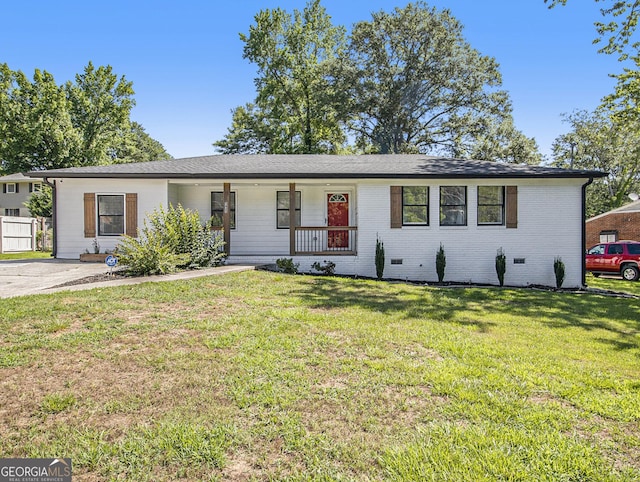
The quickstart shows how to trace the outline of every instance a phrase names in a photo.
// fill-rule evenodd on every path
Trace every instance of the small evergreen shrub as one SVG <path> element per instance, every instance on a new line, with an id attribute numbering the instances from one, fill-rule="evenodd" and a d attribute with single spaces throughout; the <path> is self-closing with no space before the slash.
<path id="1" fill-rule="evenodd" d="M 316 271 L 325 275 L 334 275 L 335 273 L 335 263 L 331 261 L 324 260 L 325 265 L 322 265 L 318 262 L 314 262 L 311 267 Z"/>
<path id="2" fill-rule="evenodd" d="M 384 270 L 385 258 L 384 245 L 377 237 L 376 244 L 375 259 L 376 275 L 379 280 L 382 279 Z"/>
<path id="3" fill-rule="evenodd" d="M 441 283 L 443 282 L 444 278 L 446 263 L 446 257 L 444 249 L 442 243 L 441 243 L 438 251 L 436 255 L 436 270 L 438 278 L 438 282 Z"/>
<path id="4" fill-rule="evenodd" d="M 202 225 L 197 211 L 186 210 L 180 205 L 176 208 L 170 205 L 166 212 L 162 207 L 152 212 L 144 222 L 144 227 L 139 230 L 138 238 L 124 236 L 116 249 L 119 262 L 126 267 L 128 273 L 134 275 L 166 274 L 181 269 L 192 269 L 218 265 L 224 257 L 222 236 L 212 234 L 210 223 Z"/>
<path id="5" fill-rule="evenodd" d="M 564 281 L 565 275 L 565 266 L 563 262 L 559 256 L 554 259 L 554 270 L 556 281 L 556 288 L 560 289 Z"/>
<path id="6" fill-rule="evenodd" d="M 499 282 L 499 286 L 502 287 L 504 284 L 504 278 L 506 270 L 506 257 L 502 247 L 498 249 L 495 261 L 495 267 Z"/>
<path id="7" fill-rule="evenodd" d="M 297 274 L 298 272 L 299 263 L 294 263 L 292 258 L 280 258 L 276 260 L 276 265 L 279 270 L 287 274 Z"/>

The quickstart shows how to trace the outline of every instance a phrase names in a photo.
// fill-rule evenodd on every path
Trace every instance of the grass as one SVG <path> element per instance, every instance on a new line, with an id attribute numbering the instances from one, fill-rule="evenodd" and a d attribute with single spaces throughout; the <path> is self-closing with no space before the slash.
<path id="1" fill-rule="evenodd" d="M 32 259 L 39 259 L 43 258 L 50 259 L 51 257 L 51 252 L 35 251 L 25 251 L 27 252 L 4 253 L 0 253 L 0 261 L 9 260 Z"/>
<path id="2" fill-rule="evenodd" d="M 605 276 L 597 278 L 591 275 L 587 275 L 587 285 L 592 288 L 617 291 L 628 293 L 636 296 L 640 296 L 640 282 L 628 281 L 618 277 L 607 277 Z"/>
<path id="3" fill-rule="evenodd" d="M 7 299 L 0 306 L 0 453 L 5 457 L 72 457 L 75 480 L 469 480 L 630 481 L 640 479 L 640 304 L 638 300 L 589 294 L 494 288 L 438 289 L 404 284 L 258 272 L 246 272 L 192 280 Z M 618 280 L 589 279 L 602 288 L 615 289 Z"/>

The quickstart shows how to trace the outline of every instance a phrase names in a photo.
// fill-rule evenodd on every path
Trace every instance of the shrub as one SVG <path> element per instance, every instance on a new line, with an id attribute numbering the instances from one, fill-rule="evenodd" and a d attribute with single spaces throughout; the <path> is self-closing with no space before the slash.
<path id="1" fill-rule="evenodd" d="M 276 260 L 276 265 L 280 271 L 289 274 L 294 274 L 298 273 L 299 263 L 294 263 L 292 258 L 280 258 Z"/>
<path id="2" fill-rule="evenodd" d="M 334 275 L 335 273 L 335 263 L 331 261 L 324 260 L 325 265 L 322 265 L 318 262 L 314 262 L 311 267 L 316 271 L 317 271 L 325 275 Z"/>
<path id="3" fill-rule="evenodd" d="M 554 270 L 556 281 L 556 288 L 561 288 L 565 277 L 565 266 L 560 257 L 559 256 L 554 259 Z"/>
<path id="4" fill-rule="evenodd" d="M 436 255 L 436 269 L 439 283 L 443 282 L 444 278 L 446 263 L 446 258 L 442 242 L 438 251 Z"/>
<path id="5" fill-rule="evenodd" d="M 498 249 L 495 261 L 495 265 L 497 276 L 498 276 L 499 284 L 502 287 L 504 284 L 504 278 L 506 270 L 506 257 L 502 247 Z"/>
<path id="6" fill-rule="evenodd" d="M 376 275 L 378 279 L 382 279 L 384 270 L 385 258 L 384 245 L 377 237 L 376 244 L 375 259 Z"/>
<path id="7" fill-rule="evenodd" d="M 202 225 L 197 211 L 186 210 L 180 205 L 176 208 L 170 205 L 166 212 L 162 207 L 152 212 L 144 222 L 144 226 L 140 231 L 137 239 L 125 235 L 116 250 L 117 255 L 120 263 L 125 266 L 130 274 L 137 275 L 165 274 L 181 268 L 187 268 L 191 269 L 218 265 L 225 255 L 222 249 L 224 244 L 221 236 L 212 234 L 209 223 Z"/>

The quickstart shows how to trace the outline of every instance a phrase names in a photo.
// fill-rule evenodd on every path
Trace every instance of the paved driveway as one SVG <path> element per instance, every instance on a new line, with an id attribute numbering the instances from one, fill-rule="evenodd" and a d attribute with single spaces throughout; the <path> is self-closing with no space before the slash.
<path id="1" fill-rule="evenodd" d="M 257 265 L 229 265 L 190 271 L 184 271 L 168 275 L 130 278 L 122 278 L 114 280 L 63 287 L 51 289 L 61 284 L 94 275 L 107 273 L 111 270 L 103 263 L 85 263 L 75 260 L 42 259 L 22 260 L 0 261 L 0 298 L 5 298 L 30 294 L 47 293 L 64 290 L 77 290 L 88 289 L 105 286 L 130 285 L 146 282 L 157 282 L 172 281 L 255 269 Z"/>
<path id="2" fill-rule="evenodd" d="M 108 272 L 109 268 L 103 263 L 82 263 L 76 260 L 42 259 L 35 259 L 31 260 L 14 260 L 0 261 L 0 298 L 39 293 L 46 289 L 74 280 L 97 274 Z"/>

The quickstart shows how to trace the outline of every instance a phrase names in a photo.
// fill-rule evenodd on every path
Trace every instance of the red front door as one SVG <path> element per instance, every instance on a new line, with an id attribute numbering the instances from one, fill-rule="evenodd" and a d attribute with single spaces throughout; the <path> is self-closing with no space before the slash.
<path id="1" fill-rule="evenodd" d="M 329 227 L 338 226 L 349 226 L 349 202 L 347 193 L 331 193 L 327 195 L 327 219 Z M 349 230 L 328 230 L 328 248 L 349 248 Z"/>

